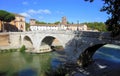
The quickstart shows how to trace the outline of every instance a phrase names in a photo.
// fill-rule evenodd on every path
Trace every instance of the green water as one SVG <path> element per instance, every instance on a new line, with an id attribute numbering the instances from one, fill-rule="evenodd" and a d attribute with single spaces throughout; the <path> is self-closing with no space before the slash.
<path id="1" fill-rule="evenodd" d="M 56 54 L 52 52 L 48 53 L 40 54 L 33 54 L 25 53 L 25 54 L 18 52 L 14 52 L 10 53 L 0 53 L 0 76 L 45 76 L 45 72 L 49 71 L 52 67 L 53 64 L 55 67 L 56 63 L 55 65 L 52 61 L 56 59 L 53 59 L 57 57 L 57 55 Z"/>

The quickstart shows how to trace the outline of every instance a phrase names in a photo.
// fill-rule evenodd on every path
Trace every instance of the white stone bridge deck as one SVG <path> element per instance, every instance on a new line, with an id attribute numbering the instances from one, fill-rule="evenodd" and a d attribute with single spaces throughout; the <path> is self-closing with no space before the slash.
<path id="1" fill-rule="evenodd" d="M 40 49 L 43 44 L 43 43 L 49 46 L 52 46 L 52 44 L 54 40 L 54 39 L 58 39 L 59 43 L 64 47 L 66 52 L 72 52 L 76 51 L 79 53 L 77 53 L 78 55 L 86 49 L 93 46 L 101 44 L 111 44 L 120 45 L 120 35 L 117 39 L 117 36 L 116 38 L 112 38 L 110 35 L 110 33 L 106 32 L 97 32 L 81 31 L 67 31 L 63 30 L 59 31 L 55 30 L 51 31 L 50 30 L 46 31 L 37 31 L 21 32 L 12 32 L 4 33 L 0 33 L 1 36 L 6 34 L 7 35 L 9 36 L 8 41 L 9 45 L 8 46 L 12 48 L 19 48 L 23 45 L 24 45 L 28 48 L 35 49 L 31 51 L 38 53 L 40 52 Z M 3 46 L 0 47 L 1 49 Z"/>

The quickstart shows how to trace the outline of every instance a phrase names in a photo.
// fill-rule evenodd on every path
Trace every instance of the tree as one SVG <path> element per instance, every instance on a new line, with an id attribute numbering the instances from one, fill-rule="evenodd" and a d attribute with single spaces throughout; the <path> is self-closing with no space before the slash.
<path id="1" fill-rule="evenodd" d="M 103 32 L 107 31 L 104 23 L 102 22 L 89 22 L 87 23 L 88 22 L 82 24 L 86 24 L 87 25 L 89 29 L 93 30 L 97 30 L 102 32 L 105 31 Z"/>
<path id="2" fill-rule="evenodd" d="M 101 0 L 104 1 L 104 4 L 100 11 L 102 12 L 106 12 L 109 16 L 110 15 L 109 19 L 108 20 L 107 19 L 105 23 L 107 26 L 107 30 L 113 32 L 111 34 L 113 37 L 119 35 L 120 33 L 120 0 Z M 84 0 L 87 1 L 93 2 L 95 0 Z"/>
<path id="3" fill-rule="evenodd" d="M 36 24 L 46 24 L 48 23 L 44 22 L 36 21 Z"/>
<path id="4" fill-rule="evenodd" d="M 60 21 L 56 21 L 58 22 L 54 22 L 54 24 L 60 24 Z"/>
<path id="5" fill-rule="evenodd" d="M 8 12 L 4 10 L 0 10 L 0 19 L 2 26 L 2 31 L 4 31 L 4 22 L 10 22 L 15 19 L 15 16 L 11 13 Z"/>
<path id="6" fill-rule="evenodd" d="M 30 28 L 30 24 L 28 23 L 24 23 L 26 24 L 26 28 L 25 28 L 28 32 Z"/>

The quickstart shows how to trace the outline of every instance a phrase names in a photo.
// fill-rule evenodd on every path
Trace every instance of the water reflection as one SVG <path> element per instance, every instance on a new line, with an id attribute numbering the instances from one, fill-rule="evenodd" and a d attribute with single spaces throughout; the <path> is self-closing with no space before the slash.
<path id="1" fill-rule="evenodd" d="M 108 60 L 115 62 L 120 62 L 120 46 L 115 45 L 111 45 L 109 44 L 107 45 L 106 45 L 102 47 L 97 51 L 96 52 L 93 57 L 95 59 L 99 59 L 97 58 Z"/>
<path id="2" fill-rule="evenodd" d="M 1 53 L 0 56 L 0 76 L 3 76 L 1 75 L 6 76 L 46 76 L 44 75 L 47 70 L 48 72 L 51 68 L 55 67 L 54 68 L 58 66 L 58 63 L 61 63 L 61 61 L 57 60 L 57 57 L 59 57 L 57 53 L 53 52 L 54 53 L 37 54 L 21 53 L 17 52 L 14 52 L 10 53 Z"/>
<path id="3" fill-rule="evenodd" d="M 47 71 L 47 73 L 49 73 L 51 69 L 56 69 L 62 63 L 66 61 L 66 56 L 64 52 L 59 52 L 55 51 L 55 52 L 46 53 L 42 54 L 33 54 L 25 53 L 25 54 L 18 52 L 4 53 L 0 53 L 0 76 L 45 76 Z M 96 52 L 93 57 L 94 62 L 88 66 L 84 68 L 79 67 L 75 65 L 74 66 L 70 64 L 72 67 L 72 68 L 67 65 L 69 67 L 66 68 L 66 67 L 64 68 L 62 69 L 64 72 L 65 73 L 66 71 L 63 70 L 67 69 L 70 70 L 69 76 L 120 76 L 120 72 L 119 74 L 120 68 L 120 47 L 118 46 L 105 45 L 105 46 L 101 48 L 97 51 Z M 52 76 L 54 75 L 50 73 Z M 62 73 L 61 76 L 63 76 Z"/>
<path id="4" fill-rule="evenodd" d="M 94 62 L 90 65 L 88 66 L 86 71 L 87 71 L 91 74 L 88 76 L 120 76 L 120 71 L 119 73 L 120 69 L 119 70 L 120 66 L 120 46 L 115 45 L 111 45 L 110 44 L 106 45 L 97 50 L 93 57 Z"/>

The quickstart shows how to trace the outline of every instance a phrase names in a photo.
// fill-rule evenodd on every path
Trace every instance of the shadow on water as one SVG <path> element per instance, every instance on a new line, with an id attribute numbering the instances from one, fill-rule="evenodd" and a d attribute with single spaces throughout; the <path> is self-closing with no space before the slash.
<path id="1" fill-rule="evenodd" d="M 7 72 L 0 72 L 0 76 L 7 76 Z"/>
<path id="2" fill-rule="evenodd" d="M 21 70 L 20 72 L 15 75 L 19 76 L 37 76 L 37 71 L 33 69 L 28 68 L 28 69 Z"/>

